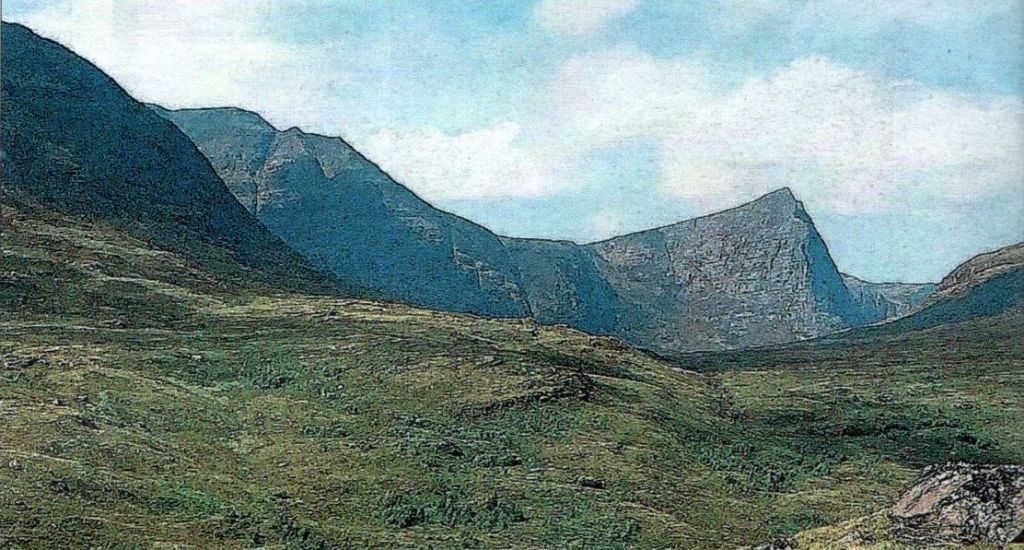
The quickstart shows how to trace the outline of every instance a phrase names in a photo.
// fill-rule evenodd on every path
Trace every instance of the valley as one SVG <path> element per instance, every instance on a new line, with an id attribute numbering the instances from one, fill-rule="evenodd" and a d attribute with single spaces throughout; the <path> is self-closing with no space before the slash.
<path id="1" fill-rule="evenodd" d="M 724 212 L 591 244 L 507 238 L 425 203 L 340 139 L 275 128 L 254 113 L 233 109 L 168 111 L 138 102 L 93 64 L 22 26 L 3 23 L 3 182 L 0 197 L 0 546 L 13 548 L 112 547 L 277 548 L 731 548 L 794 540 L 809 548 L 843 547 L 849 530 L 876 547 L 911 547 L 888 511 L 928 468 L 953 462 L 1014 473 L 1024 454 L 1024 243 L 970 258 L 936 285 L 866 282 L 839 271 L 805 207 L 787 187 Z M 939 533 L 922 541 L 934 545 L 960 543 Z"/>

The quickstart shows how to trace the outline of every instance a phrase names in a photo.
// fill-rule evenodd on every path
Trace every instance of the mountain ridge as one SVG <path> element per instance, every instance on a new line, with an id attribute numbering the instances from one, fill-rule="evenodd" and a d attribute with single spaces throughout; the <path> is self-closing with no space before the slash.
<path id="1" fill-rule="evenodd" d="M 435 208 L 399 182 L 342 138 L 304 132 L 295 126 L 281 131 L 256 113 L 236 108 L 166 110 L 153 104 L 152 108 L 189 135 L 242 203 L 276 233 L 322 269 L 377 290 L 383 297 L 424 307 L 496 317 L 529 317 L 622 338 L 634 345 L 660 351 L 682 351 L 780 343 L 879 321 L 900 308 L 878 292 L 867 298 L 849 291 L 812 219 L 787 186 L 727 210 L 587 244 L 556 240 L 506 237 L 468 219 Z M 789 273 L 779 275 L 773 291 L 803 297 L 787 299 L 802 304 L 795 314 L 784 301 L 765 302 L 766 311 L 752 311 L 744 298 L 752 283 L 729 285 L 733 294 L 719 304 L 713 319 L 701 319 L 690 304 L 710 299 L 709 291 L 689 292 L 690 281 L 679 270 L 699 276 L 703 264 L 692 258 L 666 272 L 672 260 L 663 254 L 647 269 L 634 265 L 632 275 L 619 263 L 630 260 L 611 251 L 623 243 L 662 238 L 682 239 L 697 247 L 699 230 L 733 218 L 742 226 L 744 213 L 773 212 L 775 227 L 743 226 L 783 249 L 783 241 L 804 242 L 804 247 L 786 248 Z M 750 267 L 741 260 L 745 253 L 768 259 L 772 251 L 753 252 L 762 243 L 739 236 L 732 245 L 738 255 L 731 270 L 717 273 L 728 281 L 741 275 L 750 279 Z M 660 287 L 644 286 L 633 276 L 658 278 Z M 748 319 L 774 316 L 778 323 L 755 323 Z M 739 232 L 738 226 L 713 229 L 725 235 Z M 685 258 L 689 249 L 678 248 L 675 255 Z M 776 266 L 769 260 L 762 271 L 773 271 Z M 801 273 L 794 265 L 815 265 Z"/>
<path id="2" fill-rule="evenodd" d="M 286 289 L 342 293 L 350 291 L 332 276 L 316 271 L 308 262 L 250 216 L 226 189 L 208 161 L 179 129 L 130 96 L 127 91 L 98 67 L 53 40 L 43 38 L 21 25 L 3 22 L 3 139 L 4 201 L 23 209 L 58 211 L 92 219 L 101 219 L 129 229 L 161 248 L 184 252 L 210 268 L 232 270 L 232 278 L 242 283 L 257 281 Z"/>
<path id="3" fill-rule="evenodd" d="M 265 224 L 318 267 L 375 290 L 384 298 L 442 310 L 476 313 L 493 317 L 525 317 L 530 313 L 518 287 L 518 275 L 497 235 L 472 221 L 434 209 L 431 205 L 403 186 L 341 138 L 306 133 L 295 127 L 280 131 L 261 118 L 259 127 L 245 126 L 239 131 L 239 116 L 248 121 L 255 120 L 235 109 L 169 111 L 152 107 L 191 135 L 239 200 Z"/>

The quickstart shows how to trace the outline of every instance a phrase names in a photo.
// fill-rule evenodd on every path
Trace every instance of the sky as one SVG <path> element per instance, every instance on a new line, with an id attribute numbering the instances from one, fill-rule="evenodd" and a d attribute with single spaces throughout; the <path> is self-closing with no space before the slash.
<path id="1" fill-rule="evenodd" d="M 137 98 L 173 108 L 233 105 L 258 111 L 276 126 L 342 136 L 423 198 L 505 235 L 590 241 L 678 221 L 740 204 L 782 186 L 790 187 L 814 219 L 841 270 L 873 281 L 936 281 L 970 256 L 1024 239 L 1024 3 L 1019 0 L 533 0 L 276 0 L 3 0 L 3 17 L 60 41 L 108 72 Z"/>

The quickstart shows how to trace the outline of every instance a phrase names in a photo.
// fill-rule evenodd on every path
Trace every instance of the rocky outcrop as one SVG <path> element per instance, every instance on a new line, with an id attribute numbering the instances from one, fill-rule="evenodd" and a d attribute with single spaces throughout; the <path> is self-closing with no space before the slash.
<path id="1" fill-rule="evenodd" d="M 906 531 L 902 537 L 966 544 L 979 543 L 1006 544 L 1018 540 L 1024 532 L 1024 466 L 982 466 L 966 464 L 951 464 L 945 466 L 928 468 L 920 481 L 902 497 L 893 508 L 891 513 L 898 527 Z"/>
<path id="2" fill-rule="evenodd" d="M 903 548 L 950 548 L 974 545 L 1005 545 L 1024 542 L 1024 465 L 981 465 L 953 463 L 926 469 L 922 476 L 899 500 L 891 509 L 837 525 L 818 528 L 756 547 L 765 550 L 783 550 L 808 548 L 831 549 L 858 547 Z"/>
<path id="3" fill-rule="evenodd" d="M 843 280 L 849 290 L 864 309 L 874 312 L 886 320 L 905 316 L 913 311 L 935 291 L 938 285 L 931 283 L 912 284 L 908 283 L 879 283 L 869 282 L 848 274 L 842 274 Z"/>

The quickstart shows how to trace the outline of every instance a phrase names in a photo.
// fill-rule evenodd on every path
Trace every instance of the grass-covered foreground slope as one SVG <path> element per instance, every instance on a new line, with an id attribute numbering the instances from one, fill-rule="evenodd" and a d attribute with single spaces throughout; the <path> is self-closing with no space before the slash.
<path id="1" fill-rule="evenodd" d="M 924 465 L 954 458 L 990 462 L 1019 460 L 1024 454 L 1020 349 L 989 344 L 999 355 L 964 345 L 901 347 L 901 356 L 856 351 L 765 368 L 698 375 L 605 339 L 525 321 L 496 321 L 373 303 L 284 295 L 223 285 L 196 264 L 111 229 L 61 216 L 42 217 L 5 209 L 0 344 L 0 546 L 29 547 L 183 544 L 198 547 L 626 547 L 732 547 L 854 518 L 888 506 Z M 1003 343 L 1000 324 L 969 327 L 972 332 Z"/>

